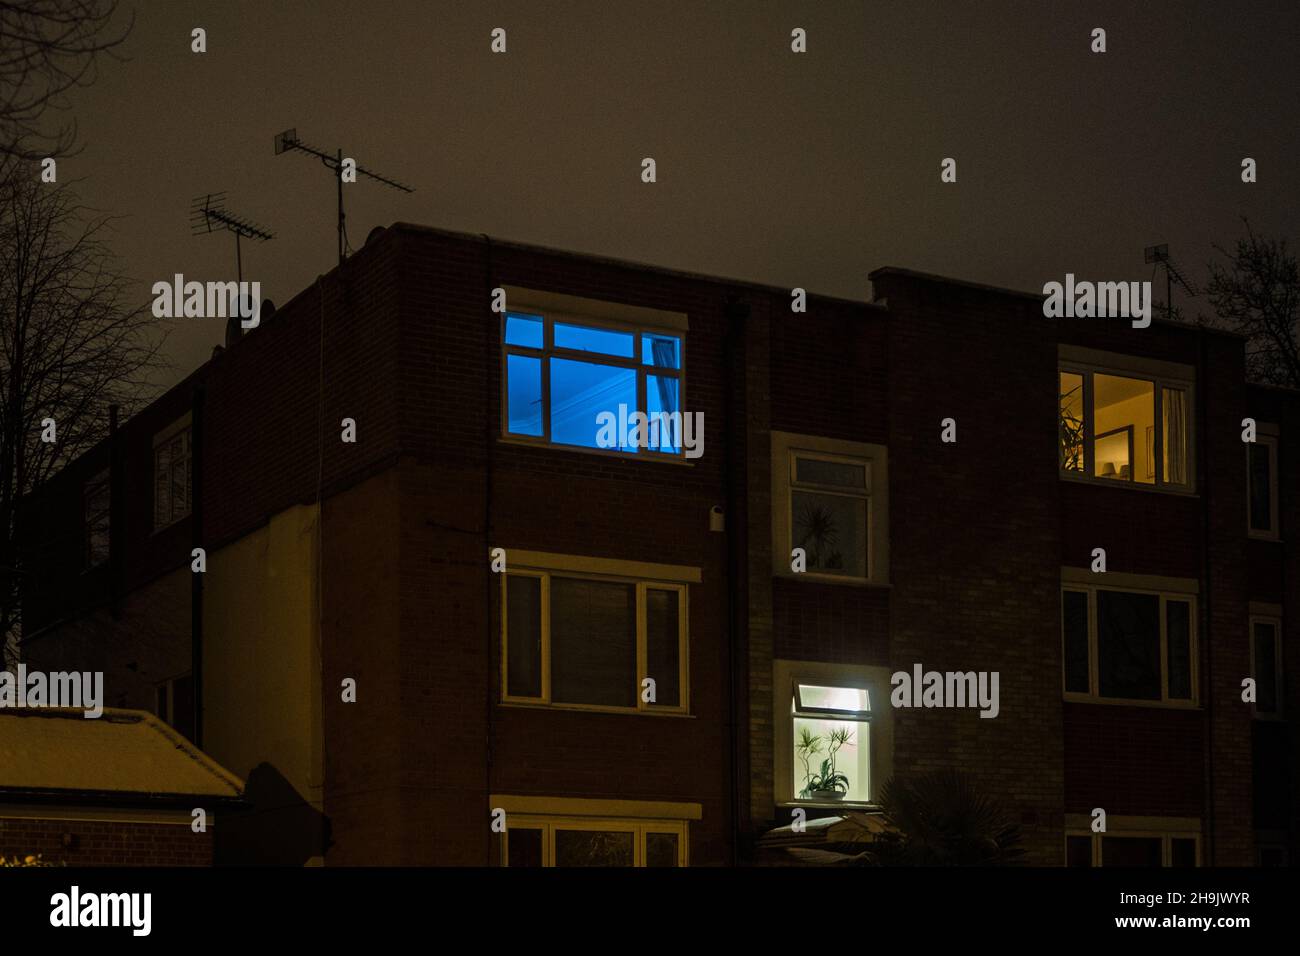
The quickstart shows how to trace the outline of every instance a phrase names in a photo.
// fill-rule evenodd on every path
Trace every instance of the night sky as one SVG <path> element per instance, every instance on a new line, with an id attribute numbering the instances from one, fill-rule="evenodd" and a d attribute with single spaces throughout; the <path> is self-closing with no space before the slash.
<path id="1" fill-rule="evenodd" d="M 350 243 L 358 249 L 373 226 L 405 221 L 858 299 L 870 298 L 869 270 L 888 264 L 1031 291 L 1070 272 L 1095 280 L 1150 279 L 1142 247 L 1164 241 L 1197 282 L 1216 242 L 1230 244 L 1244 215 L 1265 235 L 1294 237 L 1300 132 L 1295 113 L 1300 3 L 1137 3 L 691 0 L 539 2 L 143 0 L 122 62 L 103 60 L 96 83 L 69 98 L 85 149 L 59 164 L 60 182 L 80 178 L 82 199 L 103 212 L 123 214 L 112 244 L 148 302 L 148 286 L 177 272 L 197 280 L 234 279 L 233 236 L 190 237 L 187 208 L 193 196 L 225 189 L 229 207 L 273 229 L 274 241 L 244 247 L 244 274 L 280 305 L 336 264 L 334 181 L 319 161 L 301 154 L 272 155 L 274 134 L 292 126 L 304 140 L 418 187 L 408 196 L 364 180 L 346 187 Z M 168 343 L 169 385 L 206 359 L 225 331 L 220 318 L 179 321 Z M 1239 164 L 1248 155 L 1258 161 L 1259 182 L 1242 184 Z M 642 184 L 640 161 L 650 155 L 658 162 L 658 183 Z M 492 28 L 507 29 L 508 53 L 490 53 Z M 190 30 L 207 29 L 207 53 L 190 53 Z M 808 31 L 808 53 L 789 51 L 793 27 Z M 958 162 L 957 184 L 940 183 L 940 160 Z M 1092 28 L 1106 28 L 1108 53 L 1090 52 Z"/>

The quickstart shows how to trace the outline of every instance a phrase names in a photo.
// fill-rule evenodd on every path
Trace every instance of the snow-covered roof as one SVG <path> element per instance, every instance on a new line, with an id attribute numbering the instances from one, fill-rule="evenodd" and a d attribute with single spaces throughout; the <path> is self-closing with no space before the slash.
<path id="1" fill-rule="evenodd" d="M 16 791 L 87 793 L 157 798 L 172 795 L 236 798 L 242 794 L 244 783 L 152 714 L 141 711 L 105 708 L 99 718 L 87 719 L 81 709 L 45 708 L 4 708 L 0 710 L 0 796 L 11 795 Z"/>

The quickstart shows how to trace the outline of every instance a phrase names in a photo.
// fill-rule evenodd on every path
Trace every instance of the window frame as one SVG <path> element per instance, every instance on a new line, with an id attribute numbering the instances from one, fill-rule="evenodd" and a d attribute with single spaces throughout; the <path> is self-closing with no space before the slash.
<path id="1" fill-rule="evenodd" d="M 636 374 L 636 410 L 648 414 L 647 392 L 649 375 L 675 377 L 678 382 L 678 404 L 684 427 L 687 389 L 687 334 L 685 329 L 617 318 L 605 318 L 532 305 L 517 304 L 500 313 L 500 441 L 541 447 L 639 459 L 690 464 L 680 443 L 676 452 L 664 452 L 650 447 L 629 451 L 620 447 L 603 448 L 552 441 L 551 435 L 551 358 L 633 370 Z M 508 362 L 511 355 L 540 360 L 542 434 L 536 436 L 510 432 L 509 427 L 509 381 Z M 554 344 L 554 327 L 556 323 L 603 331 L 633 334 L 633 354 L 630 358 L 602 353 L 559 347 Z M 674 337 L 679 341 L 678 367 L 673 369 L 647 365 L 642 361 L 645 335 Z M 542 319 L 543 340 L 541 349 L 506 342 L 507 321 L 511 315 L 534 317 Z"/>
<path id="2" fill-rule="evenodd" d="M 1248 537 L 1256 540 L 1281 541 L 1279 505 L 1279 468 L 1278 455 L 1280 447 L 1280 430 L 1275 424 L 1257 423 L 1255 443 L 1245 443 L 1246 453 L 1246 493 L 1247 527 Z M 1269 489 L 1270 527 L 1266 529 L 1257 529 L 1252 526 L 1251 505 L 1251 468 L 1250 457 L 1252 445 L 1258 444 L 1269 446 Z"/>
<path id="3" fill-rule="evenodd" d="M 103 566 L 110 561 L 112 549 L 112 497 L 111 468 L 105 468 L 83 483 L 83 571 L 90 571 Z M 90 511 L 90 504 L 93 494 L 102 489 L 107 498 L 107 507 L 100 513 L 107 541 L 107 549 L 99 560 L 93 560 L 93 542 L 95 528 Z"/>
<path id="4" fill-rule="evenodd" d="M 888 454 L 886 446 L 777 431 L 771 431 L 772 483 L 771 509 L 773 542 L 772 569 L 774 576 L 857 587 L 887 586 L 889 581 Z M 838 574 L 814 570 L 796 572 L 791 569 L 791 554 L 794 547 L 794 496 L 796 492 L 826 494 L 865 500 L 864 557 L 866 576 Z M 843 487 L 797 481 L 797 463 L 800 458 L 864 467 L 864 487 L 861 492 Z"/>
<path id="5" fill-rule="evenodd" d="M 1065 468 L 1061 459 L 1059 439 L 1057 445 L 1058 476 L 1062 480 L 1109 487 L 1118 487 L 1168 494 L 1195 495 L 1197 491 L 1196 457 L 1198 417 L 1197 413 L 1195 370 L 1191 366 L 1064 345 L 1059 345 L 1056 378 L 1056 415 L 1060 416 L 1060 375 L 1067 374 L 1081 376 L 1083 380 L 1082 408 L 1084 428 L 1082 473 Z M 1150 484 L 1137 480 L 1132 455 L 1130 461 L 1132 477 L 1128 480 L 1095 476 L 1095 435 L 1094 377 L 1099 374 L 1151 383 L 1153 390 L 1153 453 L 1155 460 L 1155 477 Z M 1164 392 L 1165 388 L 1185 391 L 1187 405 L 1186 484 L 1169 483 L 1164 477 Z M 1131 438 L 1135 448 L 1139 437 L 1135 433 Z"/>
<path id="6" fill-rule="evenodd" d="M 1114 839 L 1136 838 L 1141 839 L 1159 838 L 1161 842 L 1161 868 L 1172 868 L 1172 840 L 1193 840 L 1195 848 L 1195 859 L 1194 868 L 1204 867 L 1201 835 L 1199 827 L 1194 830 L 1182 825 L 1174 825 L 1167 829 L 1160 824 L 1164 821 L 1149 820 L 1131 825 L 1115 825 L 1124 818 L 1109 818 L 1107 832 L 1093 832 L 1090 827 L 1067 825 L 1063 838 L 1066 865 L 1068 866 L 1068 848 L 1070 838 L 1091 837 L 1091 868 L 1104 867 L 1103 840 L 1108 837 Z"/>
<path id="7" fill-rule="evenodd" d="M 690 715 L 689 656 L 690 645 L 689 632 L 689 581 L 665 580 L 627 573 L 603 573 L 598 571 L 520 566 L 509 567 L 501 575 L 500 703 L 504 704 L 611 713 L 669 715 Z M 635 707 L 553 701 L 551 694 L 551 602 L 550 585 L 553 577 L 635 585 L 636 607 L 636 675 L 634 687 Z M 541 682 L 541 697 L 516 696 L 509 693 L 508 583 L 511 575 L 539 579 Z M 646 676 L 648 650 L 647 589 L 678 592 L 678 672 L 679 702 L 675 705 L 644 702 L 642 694 L 642 683 Z"/>
<path id="8" fill-rule="evenodd" d="M 778 808 L 799 807 L 821 809 L 834 807 L 856 809 L 877 807 L 880 788 L 892 774 L 894 708 L 889 705 L 892 671 L 886 667 L 775 659 L 773 663 L 773 800 Z M 799 797 L 795 782 L 794 721 L 800 714 L 795 705 L 798 684 L 867 690 L 871 711 L 869 718 L 844 717 L 845 722 L 865 722 L 869 727 L 867 801 L 828 801 Z M 814 719 L 833 719 L 833 715 L 805 711 L 801 715 Z"/>
<path id="9" fill-rule="evenodd" d="M 1061 676 L 1061 689 L 1064 701 L 1130 706 L 1160 707 L 1193 710 L 1200 709 L 1198 617 L 1199 604 L 1197 591 L 1143 583 L 1085 583 L 1072 575 L 1063 575 L 1058 616 L 1062 659 Z M 1161 696 L 1159 700 L 1100 696 L 1100 689 L 1097 591 L 1106 591 L 1155 596 L 1159 598 L 1159 640 Z M 1063 595 L 1067 592 L 1087 594 L 1089 681 L 1089 693 L 1068 690 L 1066 686 L 1066 639 Z M 1169 693 L 1168 631 L 1167 605 L 1169 601 L 1188 603 L 1190 698 L 1170 698 Z"/>
<path id="10" fill-rule="evenodd" d="M 646 868 L 646 843 L 648 834 L 670 833 L 678 837 L 676 868 L 689 867 L 688 820 L 682 819 L 584 816 L 580 815 L 518 814 L 507 813 L 505 830 L 501 833 L 499 865 L 509 868 L 509 842 L 511 829 L 540 829 L 542 833 L 542 868 L 556 868 L 556 831 L 630 832 L 634 834 L 632 868 Z"/>
<path id="11" fill-rule="evenodd" d="M 187 413 L 171 425 L 154 435 L 152 446 L 151 495 L 152 509 L 151 522 L 153 535 L 165 530 L 189 518 L 193 511 L 193 437 L 191 413 Z M 188 434 L 186 461 L 186 500 L 184 512 L 177 517 L 171 496 L 173 465 L 169 461 L 168 484 L 169 520 L 159 524 L 158 478 L 159 474 L 159 450 L 177 440 L 184 434 Z"/>
<path id="12" fill-rule="evenodd" d="M 1285 684 L 1283 668 L 1282 623 L 1280 613 L 1253 611 L 1248 615 L 1248 634 L 1250 661 L 1250 675 L 1256 682 L 1256 701 L 1250 704 L 1253 719 L 1265 721 L 1284 721 L 1284 692 Z M 1255 629 L 1256 624 L 1264 624 L 1273 627 L 1274 661 L 1274 690 L 1276 706 L 1273 712 L 1262 712 L 1258 710 L 1259 678 L 1256 664 Z"/>

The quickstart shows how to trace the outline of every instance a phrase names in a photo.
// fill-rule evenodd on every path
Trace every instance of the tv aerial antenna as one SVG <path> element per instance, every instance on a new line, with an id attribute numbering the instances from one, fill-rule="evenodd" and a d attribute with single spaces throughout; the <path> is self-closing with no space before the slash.
<path id="1" fill-rule="evenodd" d="M 225 208 L 225 192 L 205 194 L 192 200 L 190 212 L 191 235 L 202 235 L 225 229 L 236 234 L 237 279 L 242 283 L 242 257 L 240 245 L 241 237 L 264 241 L 272 239 L 273 234 L 250 220 L 231 212 Z"/>
<path id="2" fill-rule="evenodd" d="M 315 156 L 321 160 L 322 164 L 333 172 L 337 186 L 338 243 L 338 258 L 341 267 L 346 254 L 345 216 L 343 198 L 343 177 L 344 157 L 342 149 L 338 148 L 333 154 L 307 144 L 298 138 L 296 129 L 288 129 L 275 136 L 275 155 L 295 150 Z M 407 193 L 415 192 L 414 188 L 389 177 L 382 175 L 356 163 L 355 168 L 356 174 L 367 177 L 392 188 Z"/>
<path id="3" fill-rule="evenodd" d="M 1147 264 L 1163 265 L 1166 275 L 1167 297 L 1167 318 L 1172 319 L 1172 289 L 1175 282 L 1184 289 L 1189 297 L 1196 297 L 1199 293 L 1170 256 L 1168 244 L 1162 244 L 1144 248 L 1144 257 Z"/>

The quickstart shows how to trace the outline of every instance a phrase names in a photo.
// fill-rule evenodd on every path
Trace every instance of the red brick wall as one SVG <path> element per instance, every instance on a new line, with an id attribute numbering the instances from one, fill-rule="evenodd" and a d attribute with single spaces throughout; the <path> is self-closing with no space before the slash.
<path id="1" fill-rule="evenodd" d="M 953 767 L 967 772 L 982 790 L 1003 802 L 1022 824 L 1029 863 L 1061 863 L 1064 777 L 1059 621 L 1060 541 L 1057 506 L 1055 395 L 1056 343 L 1035 302 L 968 288 L 938 285 L 894 274 L 873 273 L 875 297 L 889 302 L 891 605 L 890 663 L 896 669 L 999 671 L 1000 715 L 981 719 L 975 709 L 895 709 L 895 774 L 900 776 Z M 941 419 L 956 418 L 957 443 L 940 442 Z"/>
<path id="2" fill-rule="evenodd" d="M 211 866 L 213 859 L 213 830 L 196 834 L 187 823 L 171 824 L 43 819 L 21 819 L 0 817 L 0 857 L 40 855 L 44 862 L 72 866 Z M 64 847 L 65 834 L 74 837 L 72 846 Z"/>

